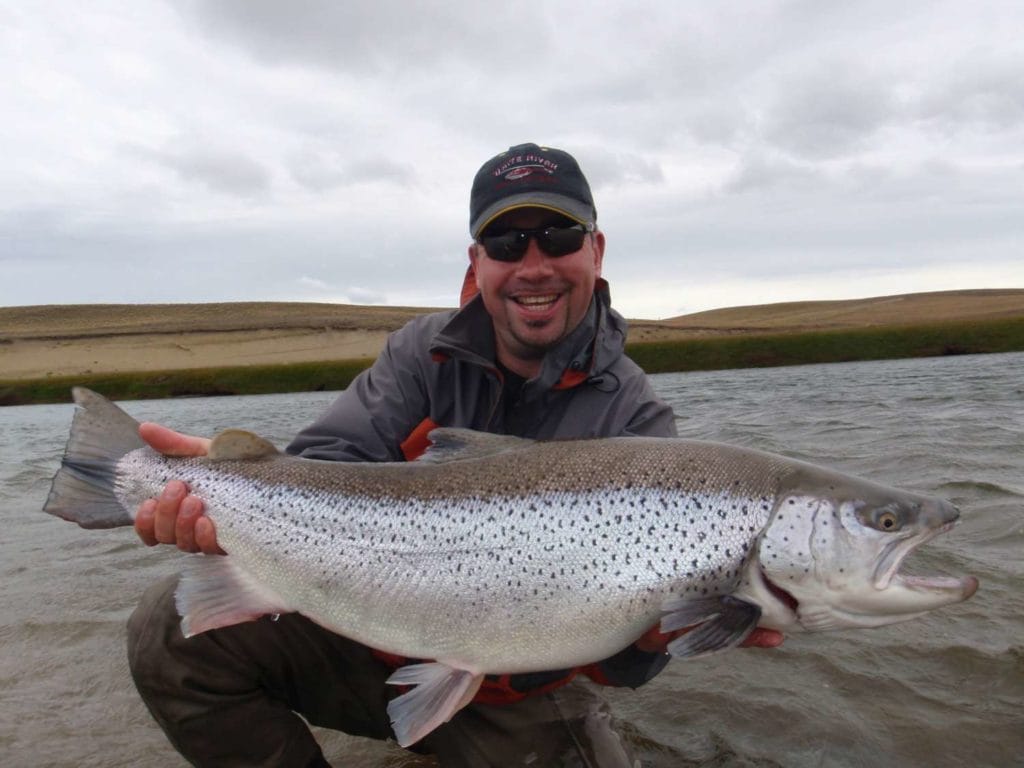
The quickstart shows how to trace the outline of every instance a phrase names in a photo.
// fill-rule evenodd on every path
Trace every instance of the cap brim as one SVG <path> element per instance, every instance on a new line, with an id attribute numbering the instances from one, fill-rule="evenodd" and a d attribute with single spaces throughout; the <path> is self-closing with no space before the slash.
<path id="1" fill-rule="evenodd" d="M 485 209 L 471 225 L 471 235 L 476 240 L 482 231 L 494 220 L 508 211 L 531 207 L 550 210 L 563 215 L 585 226 L 588 231 L 593 231 L 596 226 L 594 210 L 592 206 L 564 195 L 540 192 L 527 192 L 506 197 Z"/>

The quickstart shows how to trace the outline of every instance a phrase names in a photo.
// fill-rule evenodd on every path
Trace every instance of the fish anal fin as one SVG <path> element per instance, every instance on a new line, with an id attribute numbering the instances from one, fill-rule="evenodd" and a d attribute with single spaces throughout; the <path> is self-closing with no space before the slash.
<path id="1" fill-rule="evenodd" d="M 436 728 L 449 720 L 475 696 L 483 680 L 483 675 L 438 662 L 430 662 L 404 666 L 395 671 L 387 680 L 387 684 L 413 686 L 410 690 L 391 701 L 387 709 L 399 745 L 406 747 L 417 742 Z"/>
<path id="2" fill-rule="evenodd" d="M 207 456 L 212 460 L 247 460 L 258 459 L 276 455 L 280 452 L 273 444 L 261 437 L 251 432 L 238 429 L 227 429 L 218 434 L 212 441 Z"/>
<path id="3" fill-rule="evenodd" d="M 182 618 L 181 626 L 184 636 L 190 637 L 210 630 L 254 620 L 265 615 L 292 612 L 284 601 L 233 564 L 230 556 L 212 555 L 194 555 L 188 560 L 175 594 L 176 607 Z"/>
<path id="4" fill-rule="evenodd" d="M 695 607 L 691 608 L 683 600 L 676 603 L 676 611 L 663 617 L 661 629 L 664 633 L 696 624 L 694 628 L 669 643 L 667 649 L 672 656 L 683 658 L 693 658 L 708 655 L 738 646 L 754 631 L 761 616 L 761 609 L 757 605 L 729 595 L 692 601 Z M 693 617 L 704 613 L 705 617 L 698 622 L 692 622 Z M 707 615 L 713 601 L 716 605 L 713 613 Z"/>

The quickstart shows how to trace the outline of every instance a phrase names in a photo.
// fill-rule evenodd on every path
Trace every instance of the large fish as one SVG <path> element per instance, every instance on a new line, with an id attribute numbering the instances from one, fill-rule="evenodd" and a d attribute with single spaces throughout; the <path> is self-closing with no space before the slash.
<path id="1" fill-rule="evenodd" d="M 388 682 L 412 687 L 387 708 L 400 745 L 410 745 L 447 720 L 473 697 L 485 673 L 515 673 L 575 667 L 614 655 L 660 621 L 663 631 L 696 626 L 668 645 L 673 656 L 692 657 L 735 647 L 758 626 L 787 631 L 883 626 L 967 599 L 977 590 L 977 579 L 902 575 L 898 567 L 912 549 L 955 525 L 959 513 L 950 503 L 885 487 L 776 455 L 713 443 L 678 439 L 630 438 L 545 442 L 452 429 L 434 430 L 431 450 L 417 462 L 389 464 L 323 462 L 287 456 L 253 434 L 230 429 L 214 438 L 208 458 L 169 458 L 142 443 L 136 421 L 97 393 L 75 388 L 76 411 L 66 452 L 44 510 L 88 528 L 130 525 L 136 507 L 176 477 L 203 499 L 227 556 L 190 556 L 176 597 L 187 636 L 271 614 L 299 612 L 329 629 L 386 652 L 433 661 L 398 668 Z"/>

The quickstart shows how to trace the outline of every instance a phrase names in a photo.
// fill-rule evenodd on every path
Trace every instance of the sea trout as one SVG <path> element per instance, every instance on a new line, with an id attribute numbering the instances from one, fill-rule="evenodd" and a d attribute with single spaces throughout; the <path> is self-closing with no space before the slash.
<path id="1" fill-rule="evenodd" d="M 434 661 L 399 667 L 388 682 L 412 687 L 387 707 L 399 744 L 410 745 L 450 718 L 473 697 L 485 674 L 542 671 L 580 666 L 612 656 L 659 623 L 664 632 L 693 626 L 667 646 L 673 657 L 699 657 L 737 646 L 758 626 L 789 632 L 879 626 L 913 618 L 972 596 L 977 579 L 902 575 L 899 566 L 912 549 L 956 525 L 958 510 L 946 501 L 897 490 L 781 456 L 711 442 L 658 438 L 620 438 L 542 442 L 457 429 L 436 429 L 427 455 L 411 463 L 340 463 L 288 457 L 254 434 L 231 429 L 214 438 L 207 458 L 173 458 L 160 455 L 140 440 L 137 421 L 95 392 L 75 387 L 76 410 L 65 455 L 44 510 L 88 528 L 131 525 L 136 507 L 176 477 L 202 498 L 227 556 L 188 555 L 176 598 L 186 636 L 272 614 L 299 612 L 330 630 L 391 654 Z"/>

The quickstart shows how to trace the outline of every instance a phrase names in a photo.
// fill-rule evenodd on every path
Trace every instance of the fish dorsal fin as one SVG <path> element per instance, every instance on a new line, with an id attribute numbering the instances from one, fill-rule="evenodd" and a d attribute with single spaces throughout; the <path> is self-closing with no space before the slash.
<path id="1" fill-rule="evenodd" d="M 508 452 L 521 450 L 533 444 L 533 440 L 514 436 L 494 434 L 461 428 L 438 428 L 431 431 L 428 436 L 432 444 L 418 461 L 430 463 L 442 463 L 482 458 Z"/>
<path id="2" fill-rule="evenodd" d="M 278 454 L 277 448 L 267 440 L 251 432 L 237 429 L 228 429 L 223 431 L 214 438 L 208 452 L 208 458 L 215 460 L 249 460 L 269 457 Z"/>

